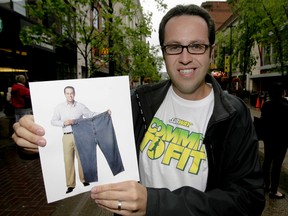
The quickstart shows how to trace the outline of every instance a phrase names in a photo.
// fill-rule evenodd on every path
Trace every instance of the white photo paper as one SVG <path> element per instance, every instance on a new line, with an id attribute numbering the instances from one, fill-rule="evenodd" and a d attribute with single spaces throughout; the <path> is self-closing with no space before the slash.
<path id="1" fill-rule="evenodd" d="M 139 177 L 134 137 L 130 93 L 129 80 L 128 76 L 95 78 L 54 81 L 32 82 L 29 83 L 31 95 L 34 118 L 35 122 L 44 127 L 47 144 L 45 147 L 39 147 L 40 159 L 48 204 L 49 203 L 85 192 L 90 191 L 93 186 L 130 180 L 139 181 Z M 75 91 L 74 99 L 76 103 L 80 103 L 87 107 L 90 111 L 95 112 L 92 117 L 85 117 L 74 120 L 71 134 L 63 123 L 55 123 L 54 119 L 59 109 L 67 104 L 66 96 L 63 89 L 68 86 L 72 86 Z M 75 144 L 81 163 L 85 182 L 90 184 L 85 186 L 79 176 L 78 161 L 75 154 L 74 160 L 75 176 L 75 185 L 72 192 L 67 193 L 67 169 L 65 171 L 64 152 L 64 140 L 68 137 L 75 138 Z"/>

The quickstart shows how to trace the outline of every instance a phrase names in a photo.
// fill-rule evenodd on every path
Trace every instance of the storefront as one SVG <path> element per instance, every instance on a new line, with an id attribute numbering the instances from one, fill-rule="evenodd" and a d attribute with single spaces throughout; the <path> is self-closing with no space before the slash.
<path id="1" fill-rule="evenodd" d="M 9 8 L 5 7 L 0 4 L 0 92 L 5 95 L 7 89 L 14 81 L 15 75 L 20 74 L 24 74 L 28 77 L 28 81 L 42 81 L 62 79 L 73 78 L 77 78 L 76 66 L 77 64 L 77 57 L 75 49 L 71 48 L 56 48 L 48 44 L 44 44 L 29 46 L 23 46 L 20 40 L 20 32 L 23 27 L 34 24 L 29 19 L 21 14 L 16 12 Z"/>

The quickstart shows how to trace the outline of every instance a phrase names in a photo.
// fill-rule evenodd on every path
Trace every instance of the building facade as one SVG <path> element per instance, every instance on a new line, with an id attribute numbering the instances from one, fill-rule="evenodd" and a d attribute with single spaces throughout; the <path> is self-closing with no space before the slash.
<path id="1" fill-rule="evenodd" d="M 271 36 L 275 33 L 271 30 L 267 36 L 263 36 L 266 40 L 259 43 L 258 44 L 255 38 L 250 50 L 250 44 L 245 43 L 245 47 L 240 48 L 239 42 L 245 39 L 239 38 L 240 32 L 237 27 L 241 21 L 230 9 L 230 13 L 226 13 L 226 17 L 223 16 L 222 23 L 216 21 L 221 15 L 221 11 L 225 11 L 230 5 L 226 2 L 209 2 L 203 2 L 201 6 L 208 10 L 211 15 L 215 20 L 216 26 L 216 44 L 212 58 L 211 70 L 212 72 L 216 71 L 215 76 L 219 81 L 223 88 L 227 88 L 232 93 L 242 97 L 248 97 L 251 106 L 255 106 L 258 97 L 263 101 L 267 100 L 269 96 L 268 91 L 273 82 L 281 82 L 287 85 L 288 81 L 287 76 L 281 69 L 279 59 L 276 59 L 276 49 L 275 34 L 273 40 Z M 250 58 L 245 60 L 249 60 L 249 64 L 254 65 L 250 62 L 255 62 L 254 66 L 245 71 L 239 67 L 245 68 L 244 64 L 248 65 L 244 61 L 243 53 Z M 278 27 L 281 32 L 281 35 L 287 35 L 287 29 L 285 26 L 285 21 L 283 21 L 283 26 Z M 284 62 L 284 67 L 287 67 L 287 63 Z M 247 48 L 246 53 L 244 53 L 244 48 Z M 270 14 L 266 14 L 267 17 Z M 258 28 L 258 34 L 260 30 Z"/>
<path id="2" fill-rule="evenodd" d="M 41 43 L 28 46 L 23 45 L 20 39 L 20 31 L 27 26 L 33 25 L 35 23 L 26 16 L 24 5 L 20 5 L 14 4 L 11 0 L 7 3 L 0 3 L 0 20 L 2 26 L 0 34 L 0 73 L 1 91 L 7 91 L 6 87 L 12 84 L 15 76 L 20 73 L 25 74 L 29 81 L 35 81 L 52 80 L 64 78 L 76 78 L 76 66 L 77 62 L 76 60 L 75 49 L 68 46 L 64 47 L 55 47 L 49 44 Z"/>

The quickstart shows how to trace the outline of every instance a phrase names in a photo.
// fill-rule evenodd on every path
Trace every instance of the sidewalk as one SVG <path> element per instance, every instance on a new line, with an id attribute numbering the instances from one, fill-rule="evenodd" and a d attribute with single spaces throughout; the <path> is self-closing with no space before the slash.
<path id="1" fill-rule="evenodd" d="M 114 215 L 102 209 L 100 209 L 90 197 L 90 193 L 88 192 L 72 197 L 52 203 L 47 204 L 43 179 L 41 169 L 40 159 L 28 160 L 24 160 L 19 157 L 16 146 L 12 139 L 8 137 L 7 119 L 3 115 L 0 119 L 0 202 L 0 216 L 22 216 L 26 215 L 33 216 L 85 216 L 93 215 L 98 216 L 112 216 Z M 273 200 L 266 196 L 266 206 L 262 216 L 286 216 L 288 211 L 288 202 L 287 198 L 280 200 Z M 281 175 L 280 190 L 283 192 L 288 193 L 288 156 L 287 153 L 283 166 L 283 171 Z M 251 108 L 251 117 L 260 115 L 259 109 Z M 263 142 L 259 142 L 259 152 L 261 160 L 263 159 Z"/>
<path id="2" fill-rule="evenodd" d="M 112 214 L 98 207 L 94 201 L 90 197 L 90 193 L 88 192 L 62 200 L 48 204 L 46 199 L 43 179 L 41 170 L 40 159 L 28 160 L 24 160 L 19 157 L 16 146 L 10 138 L 1 138 L 0 143 L 0 216 L 22 216 L 26 215 L 33 216 L 64 216 L 79 215 L 86 216 L 90 215 L 103 216 L 112 216 Z"/>

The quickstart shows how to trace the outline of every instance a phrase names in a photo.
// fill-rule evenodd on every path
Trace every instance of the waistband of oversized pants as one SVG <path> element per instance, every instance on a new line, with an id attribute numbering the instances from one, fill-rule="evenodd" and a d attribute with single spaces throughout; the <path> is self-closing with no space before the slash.
<path id="1" fill-rule="evenodd" d="M 105 117 L 111 118 L 110 113 L 109 115 L 108 111 L 104 111 L 106 112 L 103 112 L 95 116 L 89 118 L 85 118 L 75 119 L 74 121 L 74 125 L 79 123 L 88 121 L 92 121 Z"/>

